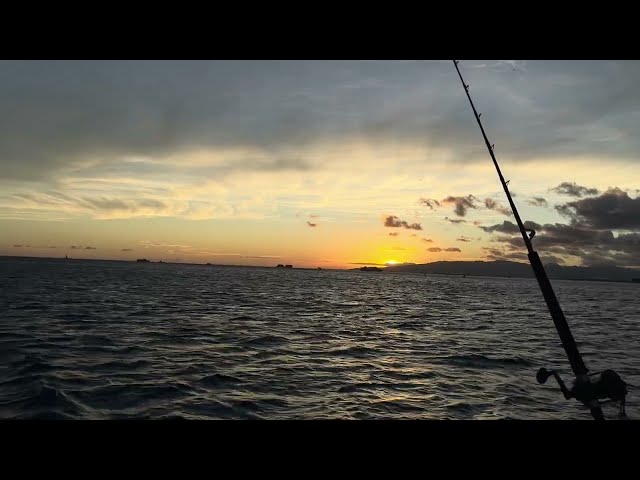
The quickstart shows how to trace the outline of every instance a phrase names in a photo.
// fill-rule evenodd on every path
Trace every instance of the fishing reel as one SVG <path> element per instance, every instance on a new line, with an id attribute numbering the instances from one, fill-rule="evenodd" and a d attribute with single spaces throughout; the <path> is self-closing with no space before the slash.
<path id="1" fill-rule="evenodd" d="M 619 402 L 620 409 L 619 414 L 621 417 L 625 417 L 626 396 L 628 393 L 627 385 L 615 371 L 609 370 L 584 376 L 575 380 L 571 389 L 568 389 L 556 371 L 540 368 L 536 375 L 537 382 L 541 384 L 545 384 L 548 378 L 553 375 L 560 387 L 565 399 L 575 398 L 590 408 L 596 401 L 598 405 L 613 402 Z M 591 377 L 598 375 L 600 376 L 592 382 Z"/>

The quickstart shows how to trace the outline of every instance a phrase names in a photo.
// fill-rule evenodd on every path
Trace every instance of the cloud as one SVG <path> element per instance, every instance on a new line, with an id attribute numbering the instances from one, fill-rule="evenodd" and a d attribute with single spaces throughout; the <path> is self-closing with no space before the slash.
<path id="1" fill-rule="evenodd" d="M 99 218 L 112 217 L 129 217 L 155 215 L 169 215 L 174 213 L 165 202 L 152 198 L 121 198 L 105 195 L 94 197 L 67 194 L 57 190 L 50 190 L 43 192 L 14 194 L 9 197 L 12 207 L 32 210 L 55 211 L 76 214 L 89 214 Z"/>
<path id="2" fill-rule="evenodd" d="M 490 198 L 486 198 L 484 201 L 485 207 L 490 210 L 494 210 L 498 212 L 508 216 L 512 216 L 513 215 L 512 211 L 508 208 L 505 207 L 499 202 Z"/>
<path id="3" fill-rule="evenodd" d="M 498 224 L 487 227 L 481 226 L 479 228 L 488 233 L 498 232 L 501 233 L 520 233 L 518 226 L 514 223 L 505 220 L 502 224 Z M 531 230 L 538 230 L 542 228 L 540 224 L 530 221 L 525 221 L 524 224 L 525 228 Z"/>
<path id="4" fill-rule="evenodd" d="M 640 232 L 624 233 L 616 235 L 610 230 L 595 229 L 579 225 L 569 225 L 557 223 L 538 226 L 538 234 L 533 238 L 534 248 L 539 250 L 542 256 L 552 255 L 556 259 L 555 263 L 560 263 L 558 259 L 565 260 L 572 257 L 583 265 L 595 265 L 604 264 L 634 267 L 640 267 Z M 498 236 L 494 241 L 501 244 L 509 252 L 522 252 L 524 245 L 522 239 L 519 235 L 509 236 Z"/>
<path id="5" fill-rule="evenodd" d="M 560 214 L 570 218 L 572 224 L 577 224 L 597 229 L 640 229 L 640 197 L 633 198 L 629 197 L 628 193 L 616 187 L 608 189 L 605 193 L 597 197 L 583 199 L 559 205 L 555 207 Z"/>
<path id="6" fill-rule="evenodd" d="M 561 184 L 554 188 L 550 190 L 558 193 L 570 196 L 581 197 L 584 195 L 596 195 L 600 192 L 595 188 L 589 188 L 582 186 L 577 185 L 575 182 L 562 182 Z"/>
<path id="7" fill-rule="evenodd" d="M 174 157 L 192 148 L 248 148 L 259 152 L 258 157 L 278 157 L 287 145 L 302 156 L 281 162 L 236 162 L 239 169 L 250 172 L 270 167 L 275 171 L 317 166 L 304 157 L 305 148 L 321 142 L 323 146 L 344 145 L 356 137 L 373 146 L 394 142 L 411 146 L 450 149 L 452 162 L 463 164 L 475 161 L 481 146 L 450 62 L 336 61 L 3 61 L 0 82 L 0 159 L 0 178 L 38 179 L 76 166 L 88 158 L 107 163 L 117 156 Z M 632 126 L 639 101 L 633 97 L 640 68 L 635 62 L 615 61 L 528 61 L 525 77 L 519 64 L 515 73 L 505 62 L 462 62 L 461 69 L 472 74 L 474 89 L 481 89 L 485 113 L 501 123 L 500 153 L 515 161 L 602 154 L 615 158 L 632 158 L 640 147 Z"/>
<path id="8" fill-rule="evenodd" d="M 385 218 L 385 221 L 384 226 L 386 227 L 390 227 L 395 228 L 403 226 L 403 222 L 398 219 L 398 217 L 394 216 L 389 216 Z"/>
<path id="9" fill-rule="evenodd" d="M 96 247 L 88 246 L 86 246 L 85 249 L 88 250 L 96 250 Z"/>
<path id="10" fill-rule="evenodd" d="M 477 198 L 472 195 L 468 195 L 464 197 L 458 196 L 449 196 L 442 200 L 442 203 L 447 204 L 453 204 L 455 214 L 459 216 L 466 216 L 468 209 L 475 209 L 478 201 Z"/>
<path id="11" fill-rule="evenodd" d="M 21 244 L 14 244 L 13 247 L 16 248 L 21 248 L 24 246 Z"/>
<path id="12" fill-rule="evenodd" d="M 549 206 L 547 200 L 542 197 L 534 197 L 531 199 L 527 200 L 527 203 L 534 206 L 545 207 Z"/>
<path id="13" fill-rule="evenodd" d="M 543 261 L 544 264 L 551 263 L 562 264 L 566 263 L 564 259 L 561 257 L 546 253 L 541 257 Z"/>
<path id="14" fill-rule="evenodd" d="M 242 212 L 268 211 L 250 202 L 279 206 L 278 193 L 253 199 L 256 184 L 268 190 L 290 190 L 288 211 L 321 212 L 323 195 L 333 200 L 330 179 L 340 178 L 353 197 L 367 197 L 379 202 L 373 212 L 399 207 L 387 196 L 377 199 L 379 182 L 373 177 L 356 177 L 350 190 L 347 181 L 362 164 L 351 167 L 344 157 L 384 151 L 389 160 L 383 171 L 376 162 L 373 169 L 386 173 L 400 172 L 418 176 L 445 162 L 460 177 L 453 190 L 408 189 L 407 206 L 426 193 L 437 198 L 478 188 L 467 166 L 487 159 L 450 62 L 271 62 L 41 61 L 1 62 L 0 67 L 0 171 L 3 215 L 13 215 L 18 204 L 24 217 L 35 216 L 35 209 L 48 208 L 43 217 L 88 216 L 95 218 L 125 218 L 131 216 L 164 216 L 235 217 Z M 535 158 L 543 168 L 547 159 L 592 158 L 636 164 L 640 141 L 633 128 L 640 102 L 635 93 L 640 66 L 637 62 L 527 62 L 526 76 L 514 73 L 502 63 L 468 61 L 460 64 L 472 77 L 474 91 L 482 92 L 483 114 L 498 121 L 500 154 L 516 163 Z M 292 196 L 308 186 L 312 192 L 304 197 L 305 206 L 290 205 Z M 340 164 L 333 177 L 315 176 Z M 420 159 L 423 170 L 404 168 Z M 26 197 L 5 199 L 15 193 Z M 528 199 L 534 189 L 521 194 Z"/>
<path id="15" fill-rule="evenodd" d="M 320 216 L 318 215 L 313 214 L 309 214 L 309 217 L 312 218 L 320 218 Z"/>
<path id="16" fill-rule="evenodd" d="M 124 252 L 129 252 L 134 250 L 130 248 L 129 248 L 124 248 L 119 251 Z"/>
<path id="17" fill-rule="evenodd" d="M 427 251 L 432 252 L 441 252 L 442 250 L 442 248 L 438 247 L 430 247 L 432 248 L 428 248 Z"/>
<path id="18" fill-rule="evenodd" d="M 433 241 L 432 239 L 424 238 L 422 238 L 421 241 L 429 243 L 432 243 Z"/>
<path id="19" fill-rule="evenodd" d="M 445 217 L 444 220 L 446 220 L 455 225 L 457 224 L 466 223 L 466 220 L 458 219 L 451 219 L 447 217 Z"/>
<path id="20" fill-rule="evenodd" d="M 396 216 L 389 216 L 385 218 L 384 226 L 394 228 L 404 227 L 406 229 L 422 230 L 422 226 L 418 223 L 408 224 L 408 222 L 401 220 Z"/>
<path id="21" fill-rule="evenodd" d="M 509 261 L 519 261 L 521 264 L 523 260 L 528 262 L 528 258 L 526 254 L 522 252 L 508 252 L 501 249 L 490 247 L 483 247 L 483 249 L 486 253 L 487 251 L 486 258 L 490 260 Z M 548 255 L 543 255 L 543 260 L 548 260 Z"/>
<path id="22" fill-rule="evenodd" d="M 471 242 L 471 238 L 463 236 L 456 238 L 456 241 L 463 242 Z"/>
<path id="23" fill-rule="evenodd" d="M 456 247 L 447 247 L 449 248 L 445 248 L 444 251 L 451 252 L 461 252 L 461 249 Z"/>
<path id="24" fill-rule="evenodd" d="M 441 204 L 437 200 L 433 199 L 419 198 L 419 203 L 428 207 L 432 210 L 434 210 L 435 206 L 440 206 Z"/>
<path id="25" fill-rule="evenodd" d="M 491 209 L 495 208 L 498 204 L 495 200 L 488 198 L 484 201 L 486 208 Z"/>
<path id="26" fill-rule="evenodd" d="M 317 227 L 317 223 L 312 223 L 308 221 L 305 223 L 310 227 Z"/>
<path id="27" fill-rule="evenodd" d="M 516 260 L 527 261 L 529 260 L 527 254 L 523 252 L 511 252 L 507 254 L 506 253 L 505 258 L 509 260 Z"/>
<path id="28" fill-rule="evenodd" d="M 387 235 L 392 236 L 397 236 L 400 234 L 397 232 L 389 232 L 389 234 Z"/>
<path id="29" fill-rule="evenodd" d="M 143 241 L 139 241 L 139 245 L 143 246 L 143 248 L 154 247 L 165 247 L 176 248 L 189 249 L 193 248 L 193 247 L 189 245 L 175 244 L 170 244 L 161 242 L 157 242 L 145 240 L 141 240 Z"/>

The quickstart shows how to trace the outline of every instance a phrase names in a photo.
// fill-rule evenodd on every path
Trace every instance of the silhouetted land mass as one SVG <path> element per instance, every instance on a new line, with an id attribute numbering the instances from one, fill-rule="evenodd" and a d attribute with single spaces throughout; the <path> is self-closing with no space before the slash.
<path id="1" fill-rule="evenodd" d="M 490 262 L 478 261 L 441 261 L 424 264 L 390 266 L 386 268 L 384 272 L 403 272 L 436 274 L 482 276 L 529 278 L 535 278 L 530 264 L 506 261 L 494 261 Z M 617 281 L 630 282 L 640 275 L 640 271 L 632 269 L 613 266 L 592 266 L 588 267 L 568 266 L 562 266 L 555 263 L 549 263 L 544 266 L 550 279 Z"/>
<path id="2" fill-rule="evenodd" d="M 528 263 L 503 261 L 488 262 L 478 261 L 474 262 L 460 261 L 449 262 L 443 261 L 424 264 L 405 264 L 381 268 L 380 271 L 388 273 L 409 273 L 469 276 L 508 277 L 519 278 L 534 278 L 531 267 Z M 553 279 L 582 280 L 626 282 L 640 284 L 640 270 L 612 266 L 568 267 L 550 263 L 545 265 L 548 276 Z M 60 262 L 130 263 L 132 260 L 82 259 L 68 259 L 56 257 L 8 256 L 0 255 L 0 259 L 7 260 L 31 262 L 35 261 Z M 273 269 L 278 267 L 263 266 L 178 262 L 163 262 L 168 265 L 185 265 L 224 268 L 250 268 Z M 315 267 L 296 267 L 296 270 L 311 270 L 318 271 Z M 341 271 L 341 269 L 324 267 L 322 269 L 330 271 Z M 361 270 L 360 267 L 348 270 L 355 271 Z M 156 264 L 161 262 L 148 262 Z M 286 268 L 283 264 L 280 268 Z"/>

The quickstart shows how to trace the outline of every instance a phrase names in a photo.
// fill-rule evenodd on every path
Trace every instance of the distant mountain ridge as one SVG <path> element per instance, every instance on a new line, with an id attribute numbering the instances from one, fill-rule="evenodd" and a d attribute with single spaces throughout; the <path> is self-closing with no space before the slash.
<path id="1" fill-rule="evenodd" d="M 390 266 L 385 269 L 386 272 L 406 272 L 457 275 L 486 276 L 531 278 L 535 277 L 530 264 L 507 261 L 440 261 L 424 264 L 409 264 Z M 630 282 L 635 278 L 640 278 L 640 270 L 613 266 L 593 266 L 589 267 L 563 266 L 553 263 L 544 265 L 550 279 L 593 280 L 618 281 Z"/>

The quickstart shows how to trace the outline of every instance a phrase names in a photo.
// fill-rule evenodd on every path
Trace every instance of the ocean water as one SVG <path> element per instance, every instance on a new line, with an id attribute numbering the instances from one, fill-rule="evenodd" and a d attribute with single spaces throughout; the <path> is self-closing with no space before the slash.
<path id="1" fill-rule="evenodd" d="M 591 419 L 589 412 L 574 400 L 565 401 L 553 379 L 540 386 L 534 378 L 539 367 L 557 368 L 568 384 L 571 378 L 569 366 L 535 280 L 342 271 L 223 267 L 185 265 L 0 258 L 0 418 L 121 419 L 555 419 Z M 640 385 L 640 285 L 599 282 L 553 281 L 554 288 L 591 372 L 613 367 L 631 387 L 626 410 L 630 418 L 640 418 L 640 401 L 635 385 Z M 614 418 L 618 408 L 609 405 L 604 414 Z"/>

